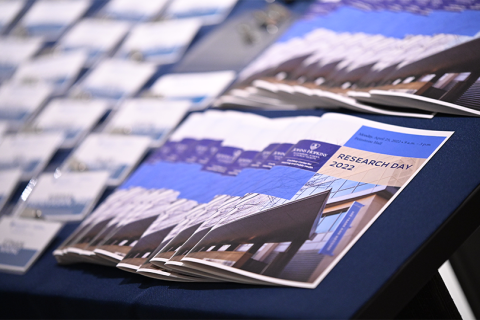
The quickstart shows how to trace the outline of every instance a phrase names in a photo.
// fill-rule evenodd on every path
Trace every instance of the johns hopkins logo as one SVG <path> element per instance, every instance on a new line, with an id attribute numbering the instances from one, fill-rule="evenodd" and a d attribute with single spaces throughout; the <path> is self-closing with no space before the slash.
<path id="1" fill-rule="evenodd" d="M 321 145 L 322 144 L 316 143 L 312 143 L 310 146 L 310 148 L 312 151 L 318 149 Z"/>

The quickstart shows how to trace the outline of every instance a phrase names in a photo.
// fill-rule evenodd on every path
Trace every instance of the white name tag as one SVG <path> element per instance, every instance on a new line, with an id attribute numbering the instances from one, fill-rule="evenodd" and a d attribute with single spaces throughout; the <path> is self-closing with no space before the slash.
<path id="1" fill-rule="evenodd" d="M 141 159 L 145 153 L 150 143 L 150 138 L 134 136 L 123 136 L 104 134 L 90 134 L 73 153 L 66 162 L 64 167 L 65 171 L 75 171 L 79 172 L 86 171 L 108 171 L 110 175 L 107 183 L 110 185 L 117 185 L 122 182 L 133 168 Z"/>
<path id="2" fill-rule="evenodd" d="M 137 99 L 127 100 L 122 104 L 120 108 L 112 117 L 105 128 L 105 132 L 130 135 L 142 135 L 152 138 L 152 146 L 158 146 L 166 137 L 171 130 L 177 126 L 188 110 L 190 106 L 190 101 L 164 101 L 157 99 L 143 98 L 145 99 Z"/>
<path id="3" fill-rule="evenodd" d="M 18 183 L 22 172 L 16 168 L 12 170 L 0 171 L 0 212 L 7 202 Z"/>
<path id="4" fill-rule="evenodd" d="M 35 119 L 28 129 L 37 132 L 59 133 L 63 135 L 63 141 L 60 148 L 71 148 L 75 146 L 80 139 L 86 135 L 105 113 L 107 109 L 107 102 L 99 100 L 83 100 L 61 99 L 56 99 L 49 103 L 46 107 Z"/>
<path id="5" fill-rule="evenodd" d="M 50 85 L 42 83 L 29 84 L 13 83 L 6 83 L 0 87 L 0 121 L 8 121 L 9 127 L 16 128 L 30 119 L 41 106 L 45 103 L 47 99 L 53 91 L 53 87 Z"/>
<path id="6" fill-rule="evenodd" d="M 173 63 L 179 60 L 182 56 L 186 48 L 190 43 L 198 31 L 201 26 L 200 20 L 196 19 L 184 19 L 182 20 L 176 20 L 139 24 L 133 29 L 118 53 L 119 58 L 129 58 L 135 60 L 142 60 L 152 62 L 158 64 L 164 64 Z"/>
<path id="7" fill-rule="evenodd" d="M 62 140 L 62 136 L 59 134 L 42 134 L 21 133 L 14 135 L 8 135 L 4 137 L 0 143 L 0 170 L 20 169 L 22 172 L 21 180 L 28 180 L 39 173 L 43 169 L 59 146 Z"/>
<path id="8" fill-rule="evenodd" d="M 57 48 L 63 51 L 69 51 L 81 49 L 86 49 L 88 56 L 87 64 L 91 65 L 103 57 L 109 54 L 114 47 L 121 41 L 130 28 L 130 24 L 126 22 L 95 19 L 85 19 L 76 24 L 59 42 Z"/>
<path id="9" fill-rule="evenodd" d="M 169 74 L 161 77 L 152 85 L 151 92 L 166 99 L 187 99 L 192 101 L 192 109 L 201 109 L 207 107 L 210 102 L 227 88 L 235 77 L 235 71 L 221 71 L 219 72 L 191 73 L 173 74 Z"/>
<path id="10" fill-rule="evenodd" d="M 45 41 L 53 41 L 57 40 L 67 27 L 80 18 L 87 10 L 91 4 L 90 0 L 39 0 L 41 1 L 36 1 L 23 18 L 13 32 L 18 35 L 39 36 L 43 36 Z"/>
<path id="11" fill-rule="evenodd" d="M 193 17 L 201 19 L 204 25 L 216 24 L 223 21 L 236 3 L 238 0 L 204 0 L 200 1 L 184 0 L 174 0 L 167 9 L 165 16 L 172 19 L 193 18 Z"/>
<path id="12" fill-rule="evenodd" d="M 72 89 L 74 95 L 85 96 L 93 98 L 107 99 L 115 101 L 132 96 L 142 87 L 155 72 L 155 66 L 151 64 L 139 62 L 122 60 L 107 60 L 102 62 L 91 72 L 87 76 L 79 85 Z"/>
<path id="13" fill-rule="evenodd" d="M 0 143 L 1 141 L 3 136 L 7 130 L 8 128 L 8 122 L 4 121 L 0 121 Z"/>
<path id="14" fill-rule="evenodd" d="M 4 1 L 0 2 L 0 31 L 1 31 L 11 24 L 12 22 L 18 15 L 23 8 L 25 4 L 25 0 L 12 0 L 10 1 Z"/>
<path id="15" fill-rule="evenodd" d="M 54 86 L 57 93 L 62 93 L 69 88 L 79 73 L 86 61 L 87 57 L 86 53 L 82 51 L 75 51 L 58 54 L 43 56 L 29 62 L 21 65 L 11 80 L 17 83 L 31 83 L 42 82 Z"/>
<path id="16" fill-rule="evenodd" d="M 0 40 L 0 56 L 0 83 L 10 78 L 13 74 L 19 65 L 34 55 L 40 48 L 42 41 L 40 38 L 29 38 L 7 37 L 1 37 Z"/>
<path id="17" fill-rule="evenodd" d="M 8 272 L 19 273 L 25 273 L 40 255 L 62 227 L 62 224 L 57 222 L 48 222 L 39 220 L 10 218 L 5 217 L 0 220 L 0 270 Z"/>
<path id="18" fill-rule="evenodd" d="M 34 188 L 24 202 L 20 204 L 17 213 L 18 216 L 29 217 L 38 217 L 48 219 L 66 221 L 71 221 L 82 220 L 91 210 L 97 201 L 104 189 L 109 173 L 105 171 L 100 171 L 96 172 L 66 172 L 58 176 L 51 173 L 43 173 L 37 180 Z"/>
<path id="19" fill-rule="evenodd" d="M 134 22 L 149 21 L 157 17 L 169 0 L 138 0 L 134 1 L 128 0 L 112 0 L 100 11 L 100 16 L 107 18 L 118 20 L 122 20 Z"/>

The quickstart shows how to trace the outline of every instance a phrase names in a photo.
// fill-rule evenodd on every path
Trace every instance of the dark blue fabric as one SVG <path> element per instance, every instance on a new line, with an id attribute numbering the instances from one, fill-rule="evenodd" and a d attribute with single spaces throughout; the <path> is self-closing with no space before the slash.
<path id="1" fill-rule="evenodd" d="M 146 278 L 113 268 L 84 264 L 65 266 L 57 265 L 51 253 L 74 229 L 75 225 L 66 226 L 38 262 L 24 276 L 0 274 L 0 296 L 3 317 L 88 318 L 115 317 L 119 318 L 136 317 L 148 318 L 235 317 L 302 318 L 349 318 L 377 291 L 453 212 L 480 182 L 479 160 L 480 156 L 480 119 L 459 117 L 438 116 L 431 120 L 400 118 L 381 116 L 354 114 L 369 119 L 397 125 L 426 129 L 456 131 L 451 138 L 401 193 L 315 290 L 232 284 L 173 283 Z M 323 111 L 300 111 L 296 112 L 261 112 L 267 116 L 322 115 Z M 446 255 L 438 248 L 438 256 Z"/>
<path id="2" fill-rule="evenodd" d="M 0 298 L 2 309 L 0 316 L 4 318 L 181 318 L 339 318 L 349 318 L 375 294 L 455 210 L 480 182 L 479 160 L 480 156 L 480 119 L 448 116 L 438 116 L 431 120 L 353 114 L 366 118 L 387 123 L 424 129 L 457 131 L 452 137 L 401 193 L 315 290 L 232 284 L 175 283 L 150 279 L 113 268 L 86 264 L 63 266 L 57 265 L 51 253 L 76 228 L 75 224 L 67 225 L 28 272 L 24 275 L 0 274 Z M 260 9 L 266 5 L 264 0 L 244 0 L 233 10 L 232 15 L 239 14 L 250 8 Z M 323 111 L 306 111 L 288 112 L 260 112 L 266 116 L 321 115 Z M 202 28 L 192 45 L 212 30 L 213 26 Z M 147 83 L 146 88 L 160 75 L 169 71 L 172 66 L 165 66 Z M 356 21 L 350 19 L 341 23 L 361 27 Z M 448 258 L 442 248 L 438 248 L 437 256 Z M 298 7 L 310 1 L 297 1 Z M 61 159 L 67 155 L 60 153 L 56 155 Z M 325 26 L 329 26 L 330 20 L 326 19 Z M 447 28 L 459 26 L 451 23 Z"/>

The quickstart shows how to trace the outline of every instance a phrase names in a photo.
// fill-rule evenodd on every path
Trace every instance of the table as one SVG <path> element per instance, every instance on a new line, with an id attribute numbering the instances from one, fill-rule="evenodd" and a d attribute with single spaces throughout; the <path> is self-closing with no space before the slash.
<path id="1" fill-rule="evenodd" d="M 158 318 L 202 318 L 206 317 L 241 318 L 349 318 L 353 317 L 372 318 L 376 317 L 393 318 L 466 238 L 480 225 L 480 216 L 476 212 L 480 202 L 480 171 L 478 167 L 480 156 L 480 119 L 439 115 L 430 120 L 346 113 L 391 124 L 433 130 L 454 130 L 454 134 L 367 231 L 315 290 L 245 285 L 229 283 L 173 283 L 146 278 L 113 268 L 84 264 L 65 266 L 57 265 L 51 253 L 75 228 L 74 224 L 65 227 L 30 271 L 23 276 L 0 274 L 0 299 L 4 308 L 1 314 L 5 317 L 81 318 L 125 317 Z M 263 112 L 257 113 L 271 117 L 301 115 L 322 115 L 322 110 Z"/>

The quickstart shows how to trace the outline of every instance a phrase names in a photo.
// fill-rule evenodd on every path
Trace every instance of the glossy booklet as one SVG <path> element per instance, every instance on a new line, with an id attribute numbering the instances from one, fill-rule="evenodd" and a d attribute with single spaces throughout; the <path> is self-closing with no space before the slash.
<path id="1" fill-rule="evenodd" d="M 317 1 L 311 5 L 305 16 L 296 22 L 272 45 L 247 66 L 239 75 L 236 85 L 216 102 L 217 107 L 259 109 L 347 108 L 356 111 L 408 117 L 431 118 L 436 112 L 467 116 L 480 116 L 478 99 L 480 84 L 480 75 L 477 70 L 479 55 L 475 54 L 480 46 L 479 27 L 471 22 L 480 20 L 479 5 L 458 2 L 454 5 L 449 1 L 439 1 L 434 4 L 418 1 L 406 3 L 399 1 L 356 1 L 341 0 L 336 2 Z"/>
<path id="2" fill-rule="evenodd" d="M 102 203 L 54 253 L 59 263 L 89 262 L 113 266 L 153 278 L 186 282 L 223 281 L 314 288 L 330 271 L 438 150 L 453 133 L 400 127 L 335 113 L 326 113 L 322 117 L 306 116 L 272 119 L 252 114 L 229 111 L 209 111 L 190 115 L 162 147 L 157 150 L 111 195 Z"/>

